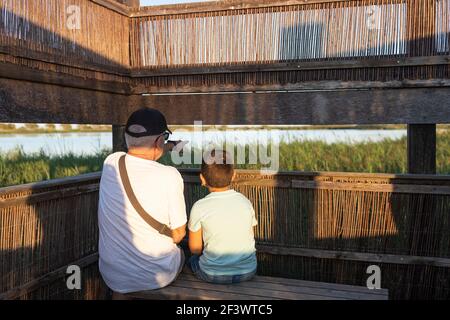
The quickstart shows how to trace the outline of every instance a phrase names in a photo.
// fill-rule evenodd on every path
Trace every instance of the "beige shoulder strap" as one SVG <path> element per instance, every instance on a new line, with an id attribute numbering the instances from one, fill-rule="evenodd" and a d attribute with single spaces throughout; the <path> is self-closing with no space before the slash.
<path id="1" fill-rule="evenodd" d="M 141 217 L 145 221 L 152 227 L 160 233 L 169 237 L 172 238 L 172 231 L 167 225 L 163 224 L 156 220 L 149 214 L 145 210 L 140 204 L 135 195 L 132 189 L 128 175 L 126 170 L 125 159 L 126 155 L 122 155 L 119 160 L 119 170 L 122 182 L 128 198 L 131 203 L 135 209 Z"/>

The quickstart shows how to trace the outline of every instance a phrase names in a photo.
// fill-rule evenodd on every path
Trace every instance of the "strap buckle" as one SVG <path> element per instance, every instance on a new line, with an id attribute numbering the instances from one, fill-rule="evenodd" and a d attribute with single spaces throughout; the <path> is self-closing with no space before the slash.
<path id="1" fill-rule="evenodd" d="M 167 226 L 164 224 L 163 224 L 161 229 L 159 231 L 160 234 L 165 234 L 166 228 L 168 231 L 169 227 L 168 229 Z"/>

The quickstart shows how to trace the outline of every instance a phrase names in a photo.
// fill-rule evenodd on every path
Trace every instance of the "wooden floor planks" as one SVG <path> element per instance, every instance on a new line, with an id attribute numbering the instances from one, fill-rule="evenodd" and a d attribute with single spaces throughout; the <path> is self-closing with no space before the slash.
<path id="1" fill-rule="evenodd" d="M 127 294 L 128 297 L 136 299 L 171 299 L 240 300 L 276 300 L 280 299 L 287 300 L 388 300 L 388 292 L 386 289 L 372 290 L 362 287 L 329 283 L 314 282 L 308 281 L 261 276 L 256 276 L 250 281 L 234 284 L 222 285 L 207 283 L 196 278 L 193 274 L 188 271 L 184 270 L 177 280 L 169 286 L 161 289 L 137 292 Z"/>

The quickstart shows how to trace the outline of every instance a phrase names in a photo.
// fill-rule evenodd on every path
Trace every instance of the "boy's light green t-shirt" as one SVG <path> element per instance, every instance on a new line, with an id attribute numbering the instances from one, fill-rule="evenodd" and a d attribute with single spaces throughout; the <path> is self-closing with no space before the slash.
<path id="1" fill-rule="evenodd" d="M 196 232 L 202 227 L 202 232 L 204 248 L 199 261 L 200 267 L 204 272 L 210 275 L 236 275 L 248 273 L 254 271 L 257 265 L 255 250 L 255 244 L 253 226 L 257 225 L 257 222 L 252 204 L 244 195 L 234 190 L 229 190 L 221 192 L 213 192 L 209 194 L 204 198 L 196 202 L 192 207 L 188 226 L 190 231 Z"/>

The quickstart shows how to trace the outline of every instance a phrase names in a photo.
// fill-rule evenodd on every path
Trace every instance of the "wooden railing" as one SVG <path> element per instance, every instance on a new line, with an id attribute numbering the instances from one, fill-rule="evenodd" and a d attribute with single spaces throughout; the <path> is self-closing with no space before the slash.
<path id="1" fill-rule="evenodd" d="M 391 299 L 427 298 L 446 299 L 450 298 L 450 233 L 450 176 L 404 176 L 368 174 L 328 173 L 281 173 L 271 176 L 252 171 L 239 171 L 234 188 L 250 198 L 255 208 L 258 221 L 256 236 L 260 274 L 320 281 L 365 285 L 367 277 L 366 268 L 374 264 L 380 266 L 382 273 L 382 286 L 389 289 Z M 0 298 L 105 298 L 107 292 L 97 269 L 97 212 L 99 173 L 82 176 L 0 189 Z M 183 170 L 187 208 L 206 194 L 206 190 L 199 185 L 197 170 Z M 69 264 L 76 264 L 83 268 L 83 283 L 81 291 L 66 290 L 65 271 Z"/>

